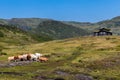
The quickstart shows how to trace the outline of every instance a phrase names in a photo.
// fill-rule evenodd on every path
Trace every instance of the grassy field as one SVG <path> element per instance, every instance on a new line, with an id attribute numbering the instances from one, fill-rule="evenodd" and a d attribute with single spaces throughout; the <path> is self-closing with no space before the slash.
<path id="1" fill-rule="evenodd" d="M 86 78 L 84 77 L 90 78 L 94 80 L 120 80 L 120 37 L 118 36 L 106 36 L 102 37 L 85 37 L 73 38 L 61 40 L 57 40 L 48 42 L 40 43 L 34 43 L 23 45 L 11 45 L 4 42 L 1 42 L 2 52 L 7 53 L 7 55 L 1 55 L 0 58 L 0 62 L 1 62 L 0 67 L 0 80 L 55 80 L 55 78 L 63 78 L 66 80 L 80 80 L 80 78 Z M 9 56 L 27 53 L 36 53 L 34 52 L 38 52 L 43 54 L 49 58 L 49 61 L 45 63 L 35 62 L 31 62 L 28 64 L 12 66 L 7 66 L 5 67 L 1 66 L 3 64 L 7 64 L 10 62 L 7 62 L 7 57 Z"/>

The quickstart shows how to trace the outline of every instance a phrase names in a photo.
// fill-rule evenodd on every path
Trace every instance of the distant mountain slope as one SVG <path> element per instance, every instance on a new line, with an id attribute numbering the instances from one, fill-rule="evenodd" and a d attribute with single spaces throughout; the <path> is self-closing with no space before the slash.
<path id="1" fill-rule="evenodd" d="M 21 18 L 5 19 L 0 19 L 0 24 L 14 25 L 30 33 L 30 34 L 34 34 L 38 37 L 34 37 L 37 38 L 42 36 L 43 38 L 44 36 L 48 38 L 60 39 L 74 37 L 80 36 L 89 35 L 95 30 L 99 29 L 100 28 L 106 27 L 111 29 L 111 30 L 114 34 L 118 34 L 119 36 L 120 32 L 120 16 L 113 18 L 110 20 L 101 21 L 96 23 L 83 22 L 67 21 L 57 21 L 49 19 L 35 18 Z"/>
<path id="2" fill-rule="evenodd" d="M 43 36 L 38 36 L 34 34 L 32 34 L 21 29 L 15 26 L 10 25 L 6 25 L 0 24 L 0 43 L 4 42 L 3 43 L 13 44 L 17 45 L 18 44 L 26 44 L 36 42 L 42 42 L 46 41 L 53 40 L 53 39 L 47 36 L 41 35 Z"/>
<path id="3" fill-rule="evenodd" d="M 91 23 L 87 22 L 88 23 L 84 22 L 83 23 L 81 22 L 72 22 L 74 21 L 70 22 L 72 21 L 66 21 L 68 22 L 65 21 L 64 23 L 78 27 L 92 32 L 95 30 L 97 30 L 97 29 L 105 27 L 106 28 L 110 28 L 113 33 L 117 35 L 120 35 L 120 16 L 116 16 L 118 17 L 115 17 L 109 20 L 106 20 L 95 23 Z"/>
<path id="4" fill-rule="evenodd" d="M 113 19 L 102 21 L 97 23 L 95 23 L 101 27 L 105 27 L 110 28 L 113 32 L 114 33 L 120 35 L 120 16 L 119 16 L 112 18 Z"/>
<path id="5" fill-rule="evenodd" d="M 13 18 L 7 21 L 9 22 L 7 23 L 19 26 L 21 26 L 26 27 L 24 26 L 28 27 L 35 28 L 41 23 L 44 21 L 50 20 L 48 19 L 35 18 Z"/>
<path id="6" fill-rule="evenodd" d="M 39 24 L 39 25 L 35 30 L 37 34 L 45 34 L 54 38 L 55 39 L 61 39 L 73 37 L 81 36 L 88 35 L 88 32 L 85 30 L 75 27 L 71 25 L 64 24 L 63 22 L 51 20 L 47 20 L 49 21 L 45 21 Z"/>
<path id="7" fill-rule="evenodd" d="M 78 28 L 81 28 L 90 32 L 94 32 L 92 31 L 98 27 L 96 24 L 88 22 L 81 22 L 69 21 L 63 21 L 64 23 L 70 25 L 74 26 Z"/>
<path id="8" fill-rule="evenodd" d="M 1 25 L 0 23 L 0 43 L 5 42 L 3 43 L 13 44 L 17 44 L 15 45 L 20 44 L 26 44 L 30 42 L 35 42 L 35 41 L 32 37 L 31 35 L 30 35 L 26 32 L 14 26 L 5 25 Z"/>
<path id="9" fill-rule="evenodd" d="M 88 22 L 81 22 L 69 21 L 63 21 L 64 23 L 69 24 L 70 24 L 77 27 L 86 26 L 93 26 L 95 24 Z"/>
<path id="10" fill-rule="evenodd" d="M 111 28 L 116 27 L 120 27 L 120 16 L 116 17 L 111 19 L 112 20 L 108 20 L 102 21 L 97 23 L 98 25 L 108 27 L 113 27 Z"/>
<path id="11" fill-rule="evenodd" d="M 74 27 L 76 26 L 66 24 L 60 21 L 57 21 L 49 19 L 33 18 L 14 18 L 12 19 L 6 20 L 2 19 L 0 20 L 1 24 L 3 21 L 3 24 L 14 25 L 24 30 L 29 32 L 29 33 L 37 35 L 38 37 L 42 36 L 42 37 L 46 36 L 50 38 L 59 39 L 74 37 L 88 35 L 88 31 L 86 30 L 84 30 L 80 28 Z"/>
<path id="12" fill-rule="evenodd" d="M 0 19 L 0 24 L 6 25 L 4 24 L 8 25 L 8 20 L 6 19 Z"/>

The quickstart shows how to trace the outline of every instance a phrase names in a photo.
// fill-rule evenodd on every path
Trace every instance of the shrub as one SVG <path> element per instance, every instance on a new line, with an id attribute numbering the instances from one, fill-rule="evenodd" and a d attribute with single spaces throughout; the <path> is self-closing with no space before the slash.
<path id="1" fill-rule="evenodd" d="M 4 37 L 4 35 L 0 30 L 0 37 Z"/>
<path id="2" fill-rule="evenodd" d="M 45 57 L 50 58 L 51 56 L 49 53 L 48 55 L 44 55 Z"/>
<path id="3" fill-rule="evenodd" d="M 0 49 L 0 55 L 7 55 L 7 53 L 3 52 L 2 53 L 2 49 Z"/>
<path id="4" fill-rule="evenodd" d="M 7 55 L 7 53 L 3 52 L 1 52 L 0 55 Z"/>

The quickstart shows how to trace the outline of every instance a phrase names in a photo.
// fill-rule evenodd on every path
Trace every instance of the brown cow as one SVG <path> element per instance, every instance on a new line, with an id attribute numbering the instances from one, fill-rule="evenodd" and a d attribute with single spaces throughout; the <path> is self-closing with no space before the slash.
<path id="1" fill-rule="evenodd" d="M 23 55 L 18 55 L 19 61 L 24 61 L 24 59 Z"/>
<path id="2" fill-rule="evenodd" d="M 15 62 L 20 60 L 21 59 L 17 56 L 14 56 L 14 60 Z"/>
<path id="3" fill-rule="evenodd" d="M 15 62 L 19 60 L 19 57 L 17 56 L 10 56 L 12 57 L 8 57 L 8 61 L 15 61 Z"/>
<path id="4" fill-rule="evenodd" d="M 27 54 L 27 60 L 31 60 L 31 55 L 29 54 Z"/>
<path id="5" fill-rule="evenodd" d="M 44 57 L 39 57 L 39 59 L 38 57 L 39 61 L 44 62 L 48 61 L 48 58 Z"/>
<path id="6" fill-rule="evenodd" d="M 14 61 L 14 56 L 10 56 L 12 57 L 8 57 L 8 61 Z"/>

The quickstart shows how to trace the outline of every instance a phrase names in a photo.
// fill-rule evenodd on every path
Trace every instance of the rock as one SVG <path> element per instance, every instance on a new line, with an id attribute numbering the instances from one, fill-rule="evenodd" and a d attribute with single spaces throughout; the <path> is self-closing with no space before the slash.
<path id="1" fill-rule="evenodd" d="M 76 74 L 75 76 L 75 80 L 92 80 L 94 79 L 90 76 L 89 76 L 82 74 Z"/>
<path id="2" fill-rule="evenodd" d="M 36 75 L 35 80 L 45 80 L 47 78 L 43 76 L 37 76 Z"/>
<path id="3" fill-rule="evenodd" d="M 55 73 L 62 76 L 66 76 L 71 75 L 69 73 L 62 71 L 56 71 Z"/>
<path id="4" fill-rule="evenodd" d="M 55 78 L 57 79 L 53 79 L 56 80 L 66 80 L 62 78 Z"/>
<path id="5" fill-rule="evenodd" d="M 50 79 L 45 76 L 38 75 L 40 76 L 36 76 L 35 75 L 34 80 L 53 80 L 55 79 Z"/>

